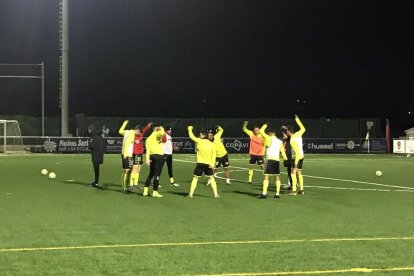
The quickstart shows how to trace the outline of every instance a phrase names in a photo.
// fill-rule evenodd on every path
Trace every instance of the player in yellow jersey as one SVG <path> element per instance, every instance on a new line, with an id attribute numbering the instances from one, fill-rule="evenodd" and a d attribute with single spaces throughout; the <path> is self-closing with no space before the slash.
<path id="1" fill-rule="evenodd" d="M 208 132 L 208 139 L 213 142 L 216 152 L 216 156 L 215 169 L 220 168 L 222 164 L 224 170 L 224 175 L 226 179 L 226 184 L 231 185 L 230 180 L 229 167 L 230 165 L 227 151 L 221 139 L 222 135 L 224 131 L 220 126 L 216 126 L 216 134 L 211 133 L 213 132 Z M 213 172 L 215 171 L 214 169 Z"/>
<path id="2" fill-rule="evenodd" d="M 292 195 L 296 195 L 297 185 L 299 183 L 299 194 L 304 194 L 304 181 L 303 177 L 302 172 L 304 157 L 303 145 L 303 141 L 302 137 L 306 130 L 299 118 L 298 115 L 295 115 L 295 121 L 299 127 L 299 130 L 295 132 L 292 127 L 288 127 L 287 133 L 290 137 L 290 143 L 292 150 L 293 156 L 292 173 L 291 171 L 292 179 L 292 191 L 288 194 Z"/>
<path id="3" fill-rule="evenodd" d="M 219 198 L 219 195 L 217 191 L 217 185 L 215 181 L 214 176 L 213 170 L 215 166 L 216 158 L 216 151 L 213 143 L 207 139 L 207 131 L 200 131 L 199 138 L 195 137 L 193 130 L 193 126 L 188 126 L 188 134 L 191 139 L 195 142 L 197 150 L 197 163 L 194 171 L 189 194 L 188 197 L 192 198 L 197 185 L 198 179 L 202 176 L 203 172 L 209 179 L 215 198 Z"/>
<path id="4" fill-rule="evenodd" d="M 128 187 L 130 183 L 129 183 L 132 165 L 133 165 L 133 158 L 132 160 L 133 153 L 134 141 L 136 133 L 136 130 L 132 129 L 128 130 L 125 129 L 129 121 L 125 120 L 119 130 L 119 134 L 123 136 L 122 150 L 121 154 L 122 160 L 122 164 L 123 170 L 122 177 L 121 182 L 122 180 L 122 189 L 125 193 L 129 191 Z"/>
<path id="5" fill-rule="evenodd" d="M 284 160 L 288 160 L 283 146 L 283 142 L 276 137 L 276 131 L 272 128 L 268 128 L 266 123 L 260 129 L 260 133 L 264 139 L 266 147 L 266 163 L 264 171 L 263 189 L 262 194 L 257 197 L 261 199 L 267 198 L 267 193 L 269 182 L 269 176 L 275 176 L 276 192 L 274 198 L 280 198 L 280 190 L 281 184 L 279 175 L 280 175 L 279 155 L 282 154 Z"/>
<path id="6" fill-rule="evenodd" d="M 148 196 L 149 194 L 148 192 L 151 181 L 153 178 L 153 190 L 152 197 L 163 197 L 158 193 L 159 181 L 164 162 L 164 153 L 162 141 L 162 138 L 165 132 L 163 127 L 158 125 L 154 127 L 153 131 L 150 136 L 146 139 L 145 143 L 146 147 L 146 164 L 151 167 L 148 176 L 146 180 L 144 189 L 143 196 Z"/>
<path id="7" fill-rule="evenodd" d="M 250 138 L 249 152 L 250 156 L 248 175 L 248 181 L 250 185 L 252 183 L 254 166 L 255 164 L 259 165 L 262 170 L 264 169 L 263 165 L 264 161 L 263 157 L 265 149 L 264 142 L 264 140 L 262 136 L 259 132 L 260 128 L 258 126 L 254 126 L 253 131 L 247 129 L 248 123 L 248 121 L 244 121 L 243 126 L 243 130 Z"/>

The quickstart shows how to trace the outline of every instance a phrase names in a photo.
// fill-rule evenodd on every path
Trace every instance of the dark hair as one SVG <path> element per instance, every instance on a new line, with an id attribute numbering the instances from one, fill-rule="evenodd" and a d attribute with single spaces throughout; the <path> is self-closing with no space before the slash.
<path id="1" fill-rule="evenodd" d="M 202 129 L 201 128 L 200 133 L 206 136 L 208 136 L 208 131 L 206 129 Z"/>
<path id="2" fill-rule="evenodd" d="M 258 128 L 260 129 L 260 126 L 256 125 L 255 126 L 254 124 L 253 129 Z"/>
<path id="3" fill-rule="evenodd" d="M 267 133 L 271 133 L 269 132 L 273 133 L 276 133 L 275 129 L 272 127 L 267 127 L 266 132 Z"/>
<path id="4" fill-rule="evenodd" d="M 142 127 L 139 125 L 137 125 L 133 128 L 136 130 L 142 130 Z"/>
<path id="5" fill-rule="evenodd" d="M 96 126 L 94 125 L 89 125 L 88 128 L 88 132 L 91 133 L 95 131 L 96 130 Z"/>
<path id="6" fill-rule="evenodd" d="M 173 129 L 169 126 L 165 126 L 164 129 L 166 131 L 171 130 Z"/>

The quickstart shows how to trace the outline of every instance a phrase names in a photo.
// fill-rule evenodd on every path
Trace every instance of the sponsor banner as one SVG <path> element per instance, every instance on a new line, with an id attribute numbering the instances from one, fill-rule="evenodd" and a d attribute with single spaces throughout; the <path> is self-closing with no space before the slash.
<path id="1" fill-rule="evenodd" d="M 305 152 L 316 153 L 363 153 L 368 151 L 368 141 L 361 139 L 321 139 L 305 138 L 303 141 L 303 148 Z M 89 138 L 85 137 L 79 137 L 57 138 L 43 138 L 39 140 L 39 145 L 32 148 L 32 152 L 53 153 L 78 153 L 89 152 Z M 249 149 L 249 138 L 223 138 L 222 141 L 229 153 L 248 153 Z M 196 153 L 195 143 L 190 138 L 184 137 L 173 138 L 173 147 L 174 153 Z M 115 138 L 105 138 L 107 145 L 107 149 L 106 153 L 121 153 L 123 137 L 117 137 Z M 371 139 L 369 142 L 369 152 L 386 152 L 386 143 L 385 139 Z M 414 140 L 411 149 L 414 153 Z M 396 148 L 394 140 L 394 149 Z"/>
<path id="2" fill-rule="evenodd" d="M 405 142 L 407 141 L 403 140 L 393 140 L 393 153 L 405 153 Z"/>
<path id="3" fill-rule="evenodd" d="M 406 152 L 404 153 L 413 154 L 414 154 L 414 140 L 406 140 L 406 144 L 405 142 L 406 148 Z"/>

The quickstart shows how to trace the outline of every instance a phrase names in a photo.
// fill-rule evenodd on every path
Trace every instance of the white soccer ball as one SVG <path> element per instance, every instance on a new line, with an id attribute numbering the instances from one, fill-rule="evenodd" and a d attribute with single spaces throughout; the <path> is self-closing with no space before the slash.
<path id="1" fill-rule="evenodd" d="M 407 154 L 407 158 L 409 158 L 411 155 L 412 154 Z"/>
<path id="2" fill-rule="evenodd" d="M 53 172 L 51 172 L 48 177 L 51 179 L 55 179 L 56 178 L 56 174 Z"/>
<path id="3" fill-rule="evenodd" d="M 376 176 L 379 176 L 377 177 L 382 176 L 382 172 L 380 171 L 376 171 Z"/>
<path id="4" fill-rule="evenodd" d="M 42 175 L 47 175 L 48 173 L 49 172 L 45 169 L 42 169 L 41 172 Z"/>

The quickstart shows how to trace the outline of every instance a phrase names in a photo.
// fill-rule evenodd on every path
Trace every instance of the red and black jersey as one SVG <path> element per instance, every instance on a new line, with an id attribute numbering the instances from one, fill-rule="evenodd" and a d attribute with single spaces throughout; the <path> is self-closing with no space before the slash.
<path id="1" fill-rule="evenodd" d="M 144 152 L 144 147 L 142 139 L 145 134 L 149 129 L 148 125 L 147 127 L 146 125 L 142 130 L 141 134 L 139 135 L 135 135 L 134 141 L 133 154 L 143 154 Z"/>

